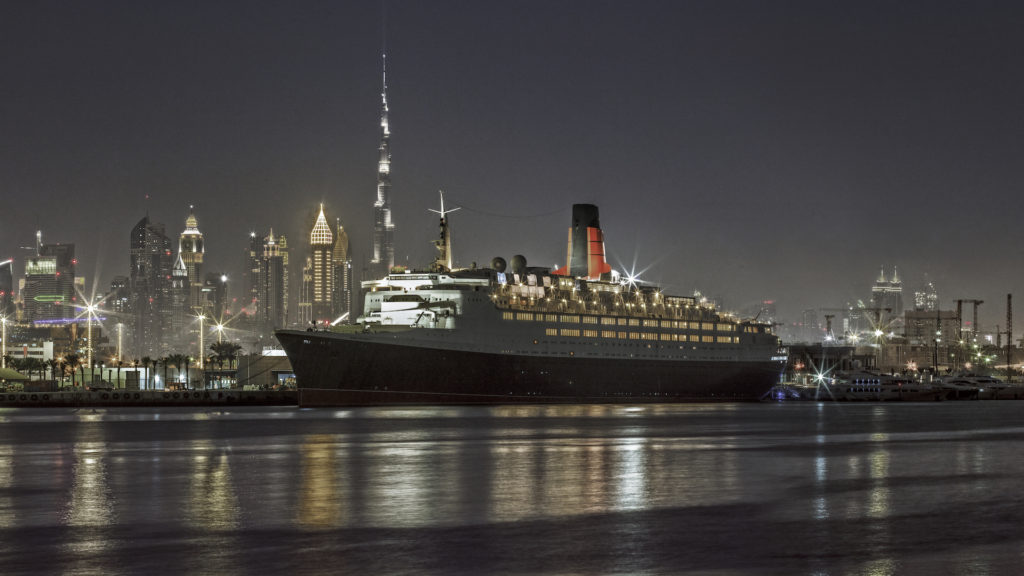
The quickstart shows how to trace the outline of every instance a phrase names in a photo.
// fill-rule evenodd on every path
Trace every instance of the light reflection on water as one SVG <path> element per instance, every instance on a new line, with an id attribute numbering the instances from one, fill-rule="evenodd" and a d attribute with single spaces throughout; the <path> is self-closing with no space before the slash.
<path id="1" fill-rule="evenodd" d="M 862 405 L 536 406 L 320 410 L 268 409 L 209 410 L 6 411 L 0 439 L 0 564 L 4 573 L 246 573 L 275 571 L 291 573 L 347 572 L 374 573 L 539 573 L 900 574 L 905 573 L 1002 574 L 1024 572 L 1024 544 L 1016 529 L 1024 520 L 1024 496 L 1018 496 L 1024 465 L 1015 455 L 1024 435 L 1013 403 L 951 403 L 940 405 Z"/>

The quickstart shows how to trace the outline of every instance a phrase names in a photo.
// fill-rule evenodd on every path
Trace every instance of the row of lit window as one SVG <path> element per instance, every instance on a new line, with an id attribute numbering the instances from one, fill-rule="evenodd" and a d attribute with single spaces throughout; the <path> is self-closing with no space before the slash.
<path id="1" fill-rule="evenodd" d="M 636 332 L 621 332 L 605 330 L 601 331 L 593 330 L 582 330 L 582 337 L 589 338 L 608 338 L 655 341 L 659 340 L 672 342 L 733 343 L 739 343 L 739 337 L 728 336 L 664 334 Z M 581 337 L 580 329 L 567 329 L 547 328 L 544 335 L 548 336 Z"/>
<path id="2" fill-rule="evenodd" d="M 641 326 L 649 328 L 666 328 L 729 332 L 736 332 L 736 325 L 729 323 L 720 323 L 688 321 L 647 319 L 616 317 L 600 317 L 600 324 L 611 326 Z M 508 320 L 571 323 L 598 324 L 599 320 L 597 316 L 587 316 L 567 315 L 504 311 L 503 319 Z M 746 327 L 745 332 L 751 332 L 757 331 L 751 327 Z"/>

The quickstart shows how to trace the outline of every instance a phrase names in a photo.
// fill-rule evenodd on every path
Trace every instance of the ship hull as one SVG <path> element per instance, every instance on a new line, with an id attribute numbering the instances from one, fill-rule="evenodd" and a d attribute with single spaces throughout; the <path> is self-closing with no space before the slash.
<path id="1" fill-rule="evenodd" d="M 615 403 L 747 401 L 757 400 L 778 381 L 780 366 L 776 361 L 689 361 L 640 358 L 595 358 L 572 355 L 552 356 L 449 349 L 403 344 L 400 339 L 367 340 L 316 332 L 281 331 L 276 334 L 291 362 L 299 388 L 300 406 L 341 406 L 417 404 Z"/>

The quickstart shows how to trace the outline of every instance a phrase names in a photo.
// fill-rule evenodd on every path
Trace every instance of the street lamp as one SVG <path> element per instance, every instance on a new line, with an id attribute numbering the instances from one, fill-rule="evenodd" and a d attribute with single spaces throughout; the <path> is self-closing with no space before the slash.
<path id="1" fill-rule="evenodd" d="M 93 344 L 92 331 L 93 319 L 96 306 L 90 303 L 86 306 L 87 314 L 87 339 L 88 343 L 87 354 L 87 362 L 90 367 L 90 375 L 92 375 Z"/>
<path id="2" fill-rule="evenodd" d="M 200 324 L 199 337 L 199 352 L 197 361 L 198 367 L 201 371 L 203 368 L 204 344 L 203 342 L 204 330 L 204 325 L 205 315 L 201 313 L 198 316 Z"/>
<path id="3" fill-rule="evenodd" d="M 217 331 L 218 335 L 218 343 L 219 345 L 222 341 L 222 336 L 224 328 L 224 324 L 222 323 L 218 323 L 215 327 Z"/>
<path id="4" fill-rule="evenodd" d="M 2 324 L 2 335 L 0 335 L 0 345 L 2 345 L 2 365 L 3 368 L 6 368 L 6 332 L 7 316 L 0 316 L 0 324 Z"/>

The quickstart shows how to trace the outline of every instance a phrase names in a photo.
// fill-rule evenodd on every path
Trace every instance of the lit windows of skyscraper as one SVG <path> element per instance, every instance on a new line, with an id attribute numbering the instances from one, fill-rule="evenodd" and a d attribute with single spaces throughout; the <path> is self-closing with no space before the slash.
<path id="1" fill-rule="evenodd" d="M 333 258 L 334 236 L 327 223 L 322 204 L 319 214 L 312 229 L 310 237 L 312 294 L 310 300 L 312 317 L 317 323 L 321 323 L 333 321 L 334 305 L 333 301 L 334 293 L 334 262 Z"/>
<path id="2" fill-rule="evenodd" d="M 41 231 L 37 236 L 37 255 L 25 261 L 25 281 L 23 294 L 24 310 L 24 320 L 28 322 L 47 321 L 57 321 L 75 316 L 78 311 L 73 308 L 76 301 L 75 286 L 75 272 L 77 261 L 74 256 L 75 244 L 41 244 Z"/>

